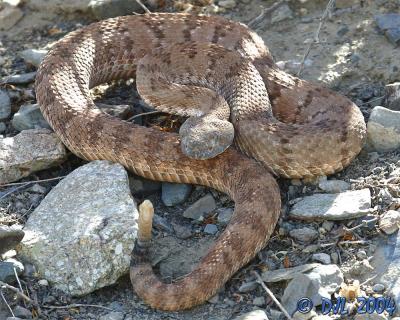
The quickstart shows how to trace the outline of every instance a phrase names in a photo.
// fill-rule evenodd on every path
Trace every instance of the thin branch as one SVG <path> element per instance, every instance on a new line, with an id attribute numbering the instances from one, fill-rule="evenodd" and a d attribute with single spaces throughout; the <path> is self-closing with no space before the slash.
<path id="1" fill-rule="evenodd" d="M 293 320 L 293 319 L 286 310 L 277 299 L 270 289 L 266 286 L 261 277 L 256 271 L 251 272 L 256 276 L 258 282 L 266 292 L 279 308 L 289 320 Z"/>
<path id="2" fill-rule="evenodd" d="M 27 182 L 29 183 L 25 183 L 25 184 L 18 187 L 12 189 L 1 196 L 0 199 L 1 200 L 5 198 L 15 192 L 28 186 L 31 183 Z"/>
<path id="3" fill-rule="evenodd" d="M 1 281 L 0 282 L 0 287 L 3 287 L 12 291 L 18 295 L 18 296 L 22 298 L 28 302 L 33 303 L 31 304 L 36 305 L 35 302 L 23 293 L 19 291 L 19 289 Z"/>
<path id="4" fill-rule="evenodd" d="M 319 25 L 315 34 L 314 39 L 309 45 L 303 57 L 302 61 L 300 65 L 299 70 L 297 75 L 300 76 L 302 71 L 303 71 L 305 62 L 311 50 L 313 45 L 319 43 L 319 37 L 321 29 L 324 24 L 326 19 L 328 16 L 331 9 L 335 3 L 335 0 L 329 0 L 329 1 L 321 18 L 320 21 Z"/>
<path id="5" fill-rule="evenodd" d="M 133 116 L 126 120 L 127 121 L 131 121 L 136 118 L 143 116 L 159 113 L 161 113 L 161 111 L 154 110 L 156 111 L 152 111 L 138 114 Z"/>
<path id="6" fill-rule="evenodd" d="M 57 306 L 45 305 L 41 306 L 44 308 L 51 309 L 65 309 L 81 307 L 90 307 L 104 309 L 110 311 L 114 311 L 113 309 L 99 305 L 87 304 L 69 304 L 71 305 L 61 306 Z"/>
<path id="7" fill-rule="evenodd" d="M 0 288 L 0 294 L 4 302 L 8 308 L 12 316 L 15 317 L 15 316 L 12 310 L 5 297 L 4 296 L 3 292 Z"/>
<path id="8" fill-rule="evenodd" d="M 150 13 L 152 12 L 140 1 L 142 0 L 136 0 L 137 3 L 143 8 L 145 12 L 149 14 Z"/>
<path id="9" fill-rule="evenodd" d="M 27 184 L 32 184 L 36 183 L 47 182 L 51 181 L 58 180 L 65 178 L 67 176 L 60 176 L 58 177 L 45 179 L 37 180 L 28 181 L 24 182 L 20 182 L 4 184 L 0 185 L 0 188 L 5 187 L 13 186 L 17 186 Z"/>
<path id="10" fill-rule="evenodd" d="M 261 14 L 256 17 L 253 19 L 247 24 L 249 27 L 254 29 L 259 23 L 263 20 L 271 13 L 287 1 L 285 0 L 281 0 L 277 2 L 276 2 L 271 6 L 262 10 Z"/>

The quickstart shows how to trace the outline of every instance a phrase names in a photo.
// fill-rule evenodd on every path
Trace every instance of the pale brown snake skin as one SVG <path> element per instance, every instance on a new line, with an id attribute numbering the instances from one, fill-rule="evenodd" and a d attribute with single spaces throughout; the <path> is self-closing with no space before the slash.
<path id="1" fill-rule="evenodd" d="M 139 296 L 154 308 L 169 310 L 186 309 L 202 303 L 209 298 L 241 267 L 248 262 L 265 245 L 273 230 L 280 212 L 280 192 L 275 180 L 266 168 L 283 177 L 299 178 L 330 174 L 342 169 L 360 152 L 365 136 L 365 125 L 361 112 L 350 100 L 329 90 L 290 76 L 276 67 L 262 39 L 244 25 L 216 17 L 194 16 L 187 14 L 148 14 L 149 15 L 119 17 L 95 23 L 67 35 L 51 49 L 38 70 L 36 81 L 37 100 L 45 117 L 66 146 L 79 157 L 89 160 L 104 159 L 120 163 L 133 172 L 146 178 L 164 181 L 199 184 L 215 188 L 229 194 L 235 202 L 235 212 L 229 224 L 208 253 L 190 274 L 170 284 L 162 283 L 154 274 L 146 258 L 146 249 L 139 246 L 134 250 L 131 277 L 134 289 Z M 179 114 L 194 115 L 198 109 L 205 111 L 211 102 L 223 110 L 222 118 L 230 117 L 235 129 L 235 144 L 245 153 L 257 159 L 263 166 L 241 154 L 231 147 L 213 159 L 197 160 L 189 158 L 181 152 L 179 135 L 125 122 L 103 113 L 95 107 L 88 89 L 110 80 L 134 78 L 137 70 L 138 91 L 149 101 L 167 112 L 175 106 Z M 227 102 L 231 111 L 223 109 Z M 196 86 L 188 89 L 190 82 Z"/>

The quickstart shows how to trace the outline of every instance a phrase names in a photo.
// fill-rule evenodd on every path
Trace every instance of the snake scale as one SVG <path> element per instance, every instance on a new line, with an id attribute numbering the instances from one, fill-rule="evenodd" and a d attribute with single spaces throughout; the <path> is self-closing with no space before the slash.
<path id="1" fill-rule="evenodd" d="M 247 263 L 266 243 L 272 233 L 280 213 L 280 192 L 273 174 L 289 178 L 300 178 L 331 174 L 344 168 L 361 150 L 365 136 L 365 124 L 361 112 L 350 100 L 329 90 L 289 75 L 276 67 L 270 53 L 259 36 L 244 25 L 216 16 L 162 13 L 119 17 L 97 22 L 70 33 L 54 45 L 40 65 L 36 79 L 36 95 L 43 115 L 67 147 L 76 155 L 87 160 L 103 159 L 120 163 L 135 174 L 154 180 L 205 185 L 227 193 L 235 202 L 235 210 L 230 222 L 206 255 L 190 274 L 172 283 L 164 283 L 157 278 L 147 260 L 147 249 L 138 247 L 133 252 L 130 275 L 135 292 L 152 307 L 165 310 L 178 310 L 190 308 L 207 300 L 241 267 Z M 101 112 L 92 101 L 89 89 L 102 83 L 136 77 L 137 87 L 144 100 L 161 110 L 189 117 L 179 135 L 137 125 L 123 121 Z M 191 141 L 196 145 L 196 133 L 201 136 L 200 142 L 218 135 L 218 126 L 224 133 L 198 154 L 195 146 L 191 151 Z M 201 130 L 211 122 L 211 136 Z M 218 155 L 202 157 L 201 152 L 209 150 Z M 233 137 L 234 128 L 234 143 L 243 153 L 229 146 Z"/>

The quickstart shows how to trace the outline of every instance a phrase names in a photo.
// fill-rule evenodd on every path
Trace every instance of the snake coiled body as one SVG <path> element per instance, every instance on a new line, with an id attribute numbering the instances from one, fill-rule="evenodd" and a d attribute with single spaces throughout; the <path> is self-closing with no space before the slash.
<path id="1" fill-rule="evenodd" d="M 187 14 L 147 14 L 139 16 L 125 16 L 98 22 L 71 33 L 54 45 L 40 66 L 36 80 L 36 95 L 44 116 L 66 146 L 79 157 L 89 160 L 102 159 L 120 163 L 136 174 L 154 180 L 205 185 L 227 193 L 235 202 L 235 211 L 229 224 L 219 237 L 215 244 L 192 272 L 183 278 L 170 284 L 163 283 L 156 277 L 146 259 L 135 259 L 131 269 L 132 284 L 137 294 L 153 307 L 166 310 L 178 310 L 192 307 L 209 299 L 241 267 L 245 264 L 265 245 L 273 230 L 280 212 L 280 191 L 270 172 L 286 177 L 299 178 L 334 173 L 348 164 L 360 152 L 365 136 L 365 125 L 361 113 L 351 101 L 329 90 L 288 75 L 276 67 L 268 50 L 259 36 L 245 26 L 219 17 L 194 16 Z M 129 79 L 137 75 L 138 89 L 145 100 L 162 110 L 190 116 L 208 107 L 199 101 L 199 97 L 212 97 L 208 101 L 224 111 L 216 115 L 231 120 L 235 130 L 235 142 L 239 149 L 259 161 L 252 160 L 231 147 L 211 160 L 195 160 L 182 153 L 178 135 L 125 122 L 103 113 L 93 103 L 89 89 L 97 85 L 117 79 Z"/>

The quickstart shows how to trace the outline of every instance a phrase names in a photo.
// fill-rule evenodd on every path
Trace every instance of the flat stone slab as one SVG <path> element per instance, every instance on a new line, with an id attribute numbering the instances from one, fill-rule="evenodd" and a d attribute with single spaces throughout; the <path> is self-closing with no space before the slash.
<path id="1" fill-rule="evenodd" d="M 25 130 L 13 137 L 5 138 L 0 138 L 0 184 L 3 184 L 15 181 L 27 176 L 34 172 L 52 167 L 61 163 L 66 159 L 66 149 L 56 134 L 47 129 L 35 129 L 31 130 Z"/>
<path id="2" fill-rule="evenodd" d="M 302 198 L 298 202 L 294 204 L 289 213 L 290 217 L 298 219 L 307 220 L 315 219 L 338 220 L 353 219 L 367 214 L 371 207 L 371 195 L 369 189 L 363 189 L 361 190 L 351 191 L 335 194 L 316 194 Z"/>
<path id="3" fill-rule="evenodd" d="M 107 161 L 94 161 L 73 171 L 56 186 L 50 192 L 30 216 L 24 228 L 25 236 L 18 250 L 21 257 L 25 260 L 35 265 L 40 276 L 48 281 L 57 288 L 71 295 L 78 296 L 84 295 L 105 286 L 115 283 L 117 279 L 129 271 L 130 255 L 137 233 L 138 210 L 130 192 L 127 173 L 121 164 L 113 164 Z"/>

